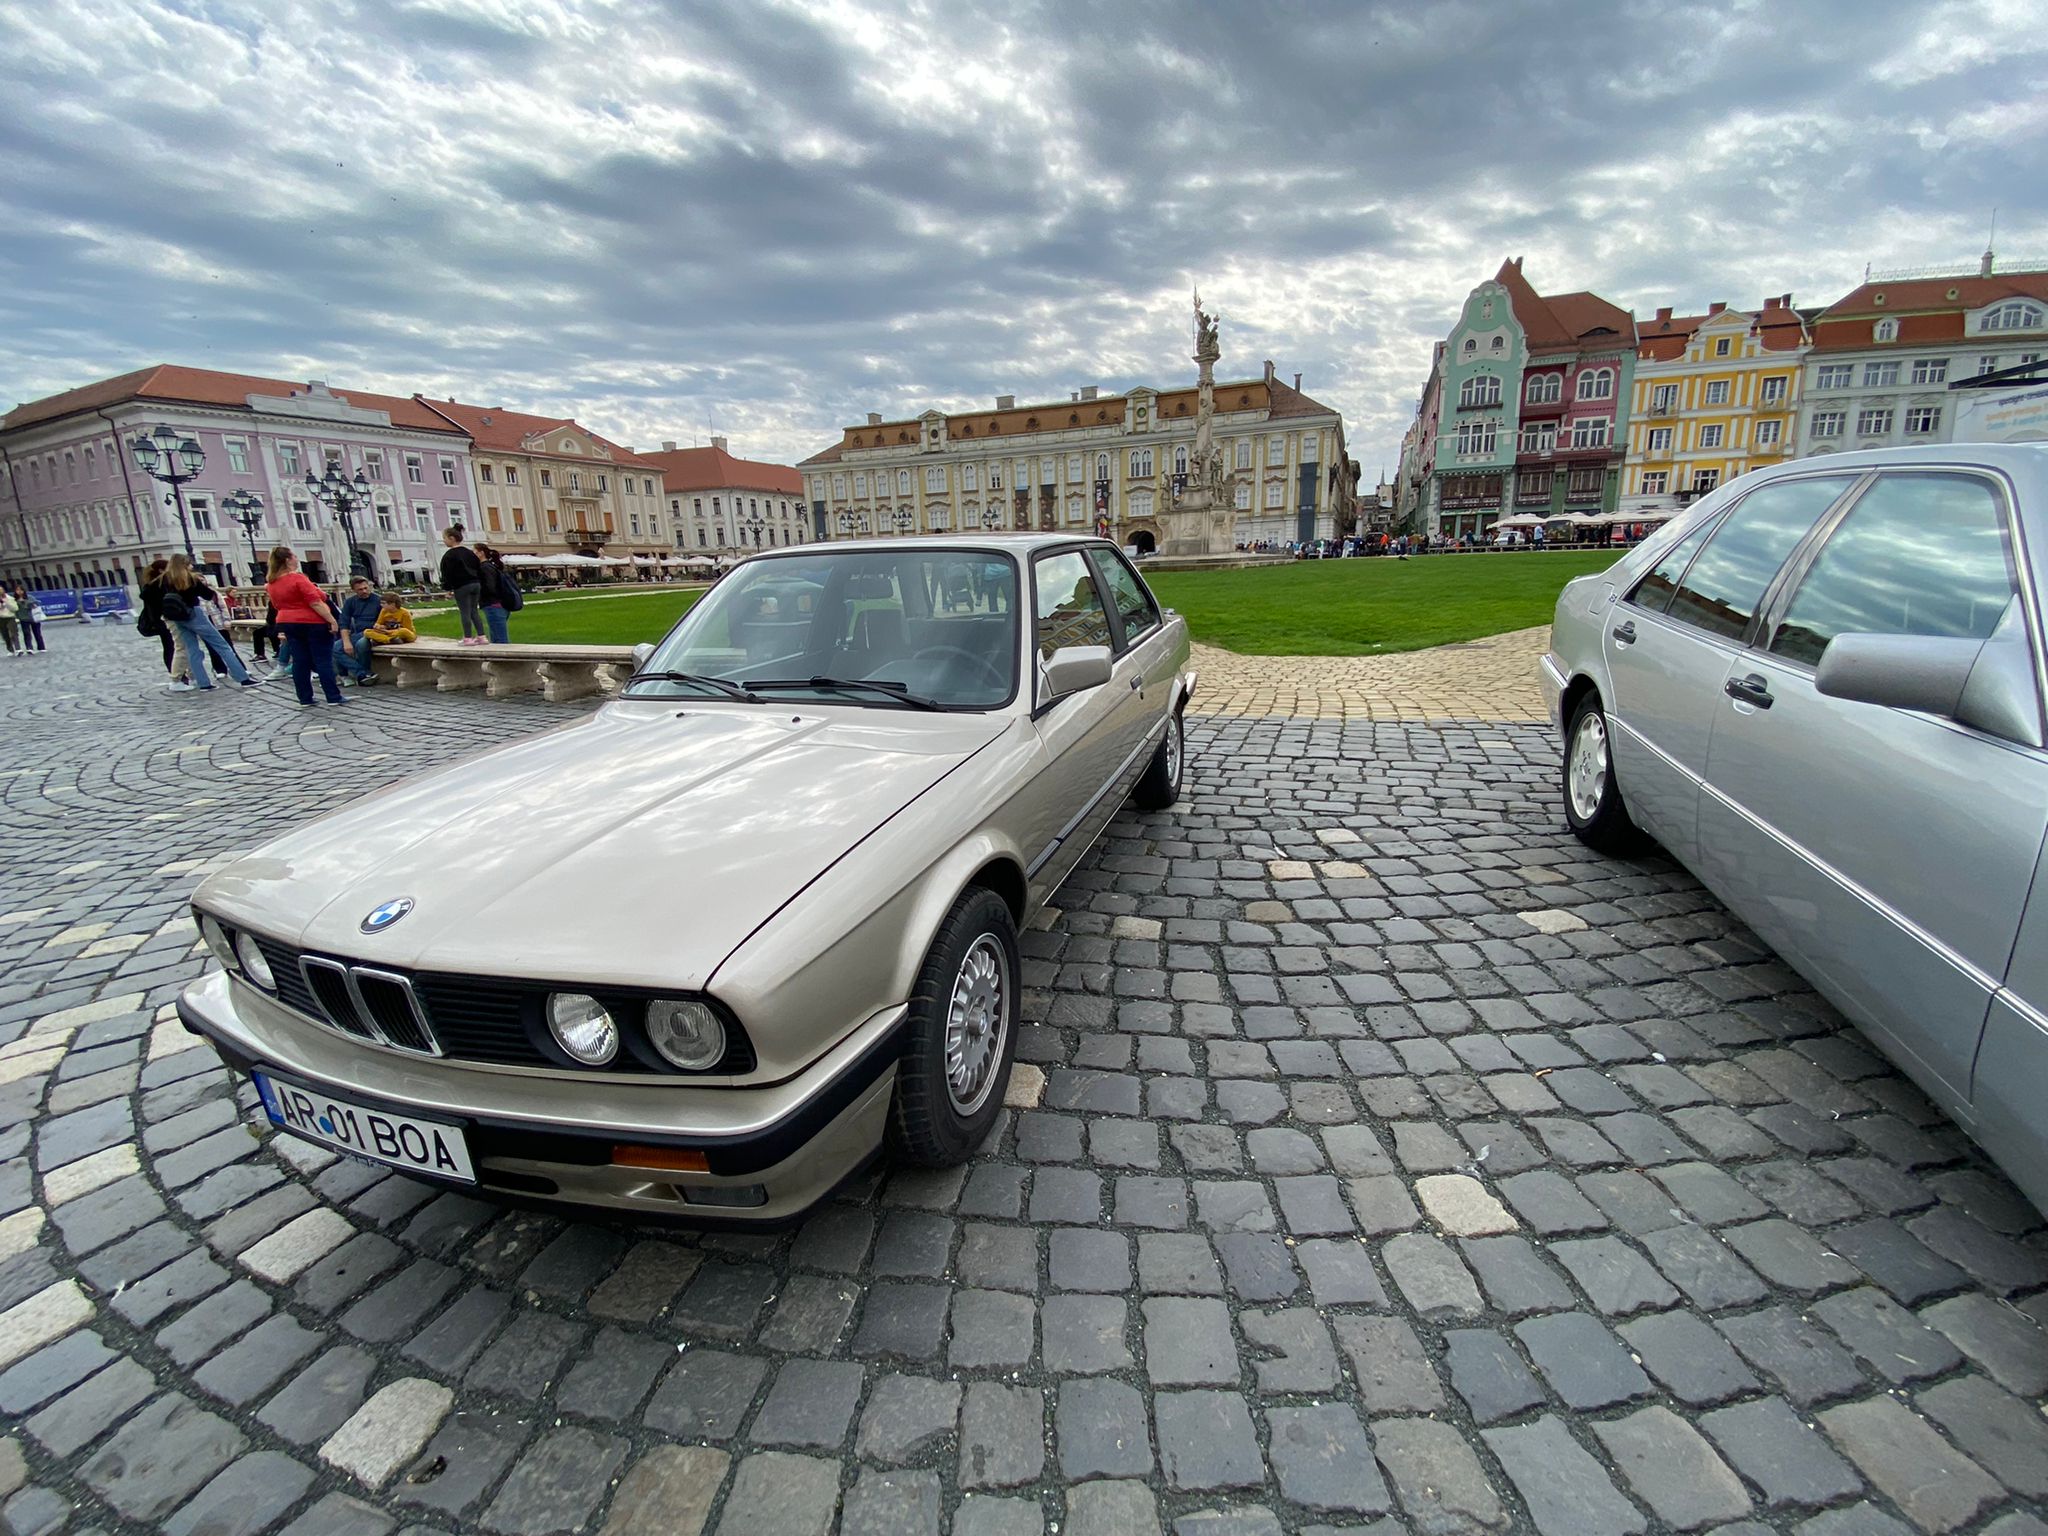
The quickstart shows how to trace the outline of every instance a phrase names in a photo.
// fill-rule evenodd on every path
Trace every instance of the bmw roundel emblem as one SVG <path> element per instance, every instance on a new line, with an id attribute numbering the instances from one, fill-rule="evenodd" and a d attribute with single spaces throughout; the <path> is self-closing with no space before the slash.
<path id="1" fill-rule="evenodd" d="M 384 902 L 370 911 L 361 922 L 360 930 L 368 935 L 383 931 L 407 915 L 415 906 L 411 897 L 400 897 Z"/>

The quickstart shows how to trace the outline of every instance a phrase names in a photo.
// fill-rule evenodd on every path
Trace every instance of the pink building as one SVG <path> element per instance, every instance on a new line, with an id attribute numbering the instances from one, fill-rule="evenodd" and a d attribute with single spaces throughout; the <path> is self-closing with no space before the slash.
<path id="1" fill-rule="evenodd" d="M 278 542 L 292 547 L 313 575 L 336 580 L 347 567 L 347 536 L 334 515 L 304 485 L 333 462 L 349 480 L 361 471 L 370 488 L 370 506 L 353 516 L 355 542 L 369 554 L 379 578 L 430 571 L 440 552 L 439 531 L 463 520 L 473 502 L 469 436 L 415 399 L 161 364 L 19 406 L 0 420 L 0 577 L 36 586 L 135 585 L 149 560 L 184 548 L 185 536 L 169 489 L 140 469 L 131 443 L 164 423 L 201 446 L 204 465 L 182 492 L 196 562 L 221 579 L 246 582 Z M 222 502 L 238 491 L 261 497 L 263 522 L 251 533 L 227 515 Z"/>

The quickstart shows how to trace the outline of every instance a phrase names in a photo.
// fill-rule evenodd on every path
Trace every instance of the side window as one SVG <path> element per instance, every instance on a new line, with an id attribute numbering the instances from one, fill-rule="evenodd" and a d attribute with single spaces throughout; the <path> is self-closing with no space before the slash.
<path id="1" fill-rule="evenodd" d="M 1118 612 L 1126 646 L 1133 645 L 1161 623 L 1158 608 L 1142 583 L 1121 556 L 1107 550 L 1098 548 L 1090 551 L 1090 556 L 1114 609 Z"/>
<path id="2" fill-rule="evenodd" d="M 1714 525 L 1711 521 L 1680 542 L 1641 580 L 1629 599 L 1635 605 L 1653 613 L 1664 613 L 1687 565 L 1705 541 Z"/>
<path id="3" fill-rule="evenodd" d="M 1088 562 L 1081 551 L 1075 550 L 1038 560 L 1034 572 L 1036 592 L 1036 647 L 1041 658 L 1049 657 L 1054 650 L 1074 646 L 1111 646 L 1112 640 L 1108 617 Z"/>
<path id="4" fill-rule="evenodd" d="M 1790 660 L 1816 666 L 1829 640 L 1845 632 L 1987 639 L 2018 590 L 2014 565 L 1996 495 L 1986 481 L 1950 473 L 1880 477 L 1837 526 L 1806 573 L 1771 638 L 1769 650 Z"/>
<path id="5" fill-rule="evenodd" d="M 1748 495 L 1724 518 L 1686 574 L 1667 610 L 1671 618 L 1725 638 L 1740 638 L 1767 589 L 1795 545 L 1852 482 L 1849 476 L 1832 477 L 1792 480 L 1766 486 Z"/>

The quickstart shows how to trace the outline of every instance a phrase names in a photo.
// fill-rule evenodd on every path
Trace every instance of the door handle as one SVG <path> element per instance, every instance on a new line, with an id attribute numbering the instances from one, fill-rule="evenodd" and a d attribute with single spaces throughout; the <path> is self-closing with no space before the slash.
<path id="1" fill-rule="evenodd" d="M 1636 630 L 1632 621 L 1625 621 L 1612 629 L 1611 633 L 1614 639 L 1621 644 L 1633 644 L 1636 638 Z"/>
<path id="2" fill-rule="evenodd" d="M 1731 699 L 1763 709 L 1769 709 L 1774 702 L 1766 679 L 1761 675 L 1753 673 L 1743 678 L 1730 678 L 1724 685 L 1724 690 Z"/>
<path id="3" fill-rule="evenodd" d="M 1129 686 L 1132 691 L 1142 691 L 1143 683 L 1142 677 L 1134 676 L 1129 680 Z"/>

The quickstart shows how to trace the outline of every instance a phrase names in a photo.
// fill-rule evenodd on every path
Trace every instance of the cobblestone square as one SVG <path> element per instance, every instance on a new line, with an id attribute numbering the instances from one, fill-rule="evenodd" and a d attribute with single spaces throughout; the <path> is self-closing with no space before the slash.
<path id="1" fill-rule="evenodd" d="M 185 902 L 208 868 L 271 832 L 422 768 L 577 717 L 584 706 L 376 689 L 303 711 L 284 688 L 166 695 L 152 641 L 54 625 L 46 656 L 0 664 L 0 1523 L 8 1532 L 670 1533 L 1460 1533 L 2048 1533 L 2048 1233 L 2039 1214 L 1824 1002 L 1677 867 L 1592 857 L 1561 830 L 1553 739 L 1519 701 L 1459 684 L 1454 655 L 1375 659 L 1334 705 L 1289 682 L 1264 714 L 1257 658 L 1231 658 L 1229 684 L 1189 726 L 1190 785 L 1171 813 L 1122 815 L 1025 938 L 1026 1022 L 1010 1109 L 967 1169 L 864 1174 L 796 1228 L 699 1234 L 504 1209 L 281 1138 L 169 1006 L 206 962 Z M 1378 669 L 1413 660 L 1423 681 L 1382 708 Z"/>

